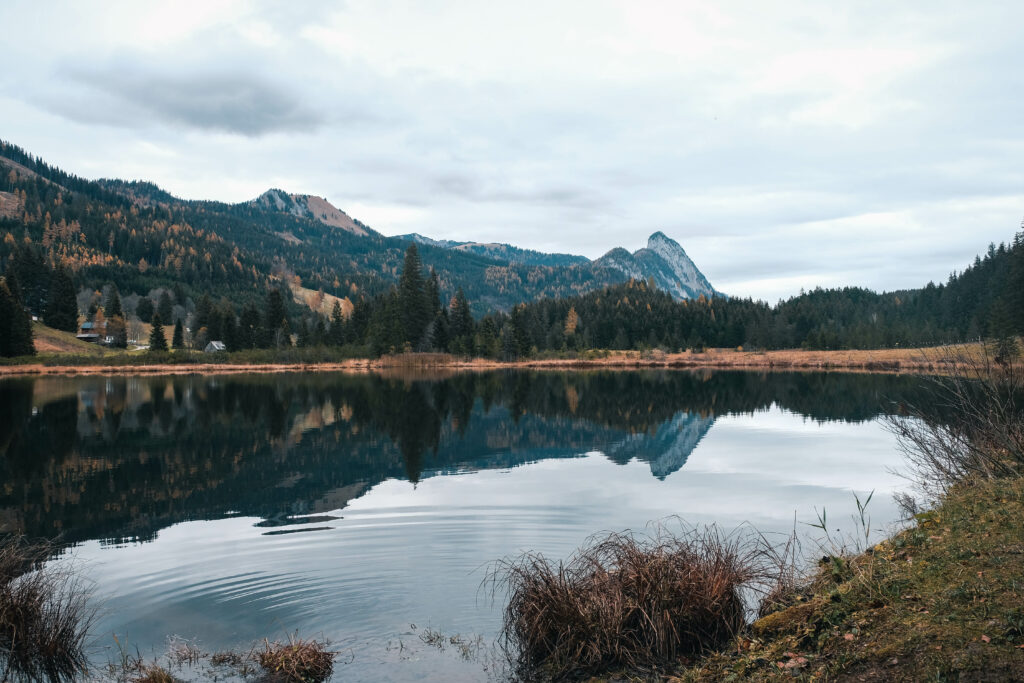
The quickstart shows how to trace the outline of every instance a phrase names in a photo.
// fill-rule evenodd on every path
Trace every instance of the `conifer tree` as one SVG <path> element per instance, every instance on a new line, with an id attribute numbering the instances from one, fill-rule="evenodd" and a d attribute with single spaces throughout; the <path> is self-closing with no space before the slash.
<path id="1" fill-rule="evenodd" d="M 290 345 L 290 339 L 288 335 L 289 326 L 284 301 L 284 297 L 280 289 L 274 288 L 268 292 L 261 329 L 257 341 L 257 347 L 264 348 L 278 347 L 285 344 Z"/>
<path id="2" fill-rule="evenodd" d="M 330 340 L 330 344 L 336 346 L 340 346 L 344 344 L 344 337 L 345 333 L 344 326 L 344 317 L 340 302 L 335 300 L 332 310 L 329 334 Z"/>
<path id="3" fill-rule="evenodd" d="M 167 291 L 164 291 L 161 295 L 157 307 L 157 313 L 159 314 L 161 321 L 168 323 L 171 321 L 173 314 L 173 303 Z"/>
<path id="4" fill-rule="evenodd" d="M 152 321 L 152 327 L 149 342 L 150 352 L 167 352 L 167 343 L 162 326 L 161 317 L 158 312 L 154 314 Z"/>
<path id="5" fill-rule="evenodd" d="M 260 332 L 261 324 L 259 311 L 251 304 L 243 308 L 239 323 L 239 328 L 237 333 L 239 349 L 251 349 L 256 347 L 258 337 Z"/>
<path id="6" fill-rule="evenodd" d="M 459 287 L 451 304 L 451 311 L 449 316 L 450 324 L 450 347 L 453 353 L 468 355 L 473 355 L 475 351 L 474 346 L 474 323 L 468 302 L 463 289 Z"/>
<path id="7" fill-rule="evenodd" d="M 105 316 L 109 319 L 118 316 L 123 317 L 123 310 L 121 300 L 116 286 L 112 286 L 111 291 L 108 297 L 104 310 Z"/>
<path id="8" fill-rule="evenodd" d="M 58 330 L 75 333 L 78 328 L 78 310 L 76 294 L 71 276 L 63 266 L 58 266 L 51 279 L 48 303 L 44 315 L 44 322 L 49 326 Z"/>
<path id="9" fill-rule="evenodd" d="M 179 318 L 175 323 L 172 339 L 172 348 L 176 350 L 184 349 L 184 332 L 181 319 Z"/>
<path id="10" fill-rule="evenodd" d="M 152 300 L 147 296 L 143 296 L 139 301 L 136 308 L 136 314 L 141 321 L 148 323 L 150 323 L 155 310 Z"/>
<path id="11" fill-rule="evenodd" d="M 0 356 L 9 357 L 28 355 L 34 355 L 35 351 L 29 313 L 25 309 L 20 299 L 10 289 L 5 278 L 0 278 Z"/>
<path id="12" fill-rule="evenodd" d="M 398 290 L 398 299 L 402 327 L 404 334 L 404 339 L 415 347 L 420 340 L 431 318 L 427 293 L 422 270 L 422 263 L 415 244 L 410 244 L 406 253 Z"/>

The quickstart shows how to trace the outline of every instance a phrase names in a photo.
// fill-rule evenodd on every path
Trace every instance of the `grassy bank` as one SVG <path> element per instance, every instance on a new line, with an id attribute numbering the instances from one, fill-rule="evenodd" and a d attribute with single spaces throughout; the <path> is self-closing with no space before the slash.
<path id="1" fill-rule="evenodd" d="M 919 515 L 912 526 L 863 554 L 826 560 L 808 584 L 791 596 L 793 604 L 758 619 L 723 651 L 683 666 L 672 680 L 685 681 L 790 679 L 795 675 L 805 680 L 966 681 L 1024 680 L 1024 523 L 1024 479 L 1014 478 L 960 486 L 951 491 L 938 507 Z"/>

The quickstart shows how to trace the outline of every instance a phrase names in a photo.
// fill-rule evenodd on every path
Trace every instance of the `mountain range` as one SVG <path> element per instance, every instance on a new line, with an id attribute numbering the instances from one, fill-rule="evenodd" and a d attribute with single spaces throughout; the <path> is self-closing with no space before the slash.
<path id="1" fill-rule="evenodd" d="M 97 289 L 113 281 L 122 291 L 142 293 L 158 287 L 176 287 L 191 295 L 225 296 L 239 304 L 282 279 L 297 288 L 351 299 L 383 292 L 398 280 L 408 243 L 417 243 L 424 266 L 436 270 L 443 295 L 448 296 L 461 286 L 478 314 L 545 297 L 565 297 L 634 279 L 647 280 L 679 300 L 719 294 L 678 243 L 659 231 L 651 235 L 646 247 L 632 253 L 619 247 L 592 261 L 580 255 L 543 253 L 506 244 L 432 239 L 419 234 L 386 236 L 319 197 L 271 189 L 252 200 L 236 204 L 180 199 L 147 181 L 86 180 L 49 165 L 14 145 L 0 141 L 0 232 L 11 236 L 0 241 L 0 261 L 10 257 L 16 243 L 36 244 L 51 261 L 61 260 L 71 267 L 79 284 Z"/>

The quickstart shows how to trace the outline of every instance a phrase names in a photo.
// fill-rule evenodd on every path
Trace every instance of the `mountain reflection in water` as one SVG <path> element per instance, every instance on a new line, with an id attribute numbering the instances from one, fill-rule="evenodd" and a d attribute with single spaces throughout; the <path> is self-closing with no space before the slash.
<path id="1" fill-rule="evenodd" d="M 381 481 L 398 478 L 416 482 L 432 476 L 488 469 L 504 469 L 548 459 L 571 458 L 596 450 L 615 463 L 644 462 L 659 480 L 679 470 L 719 416 L 751 413 L 776 407 L 817 420 L 865 421 L 873 419 L 920 389 L 919 378 L 846 374 L 707 372 L 506 372 L 463 374 L 439 380 L 327 374 L 190 377 L 103 377 L 0 380 L 0 530 L 58 539 L 67 545 L 95 538 L 110 543 L 152 539 L 160 530 L 179 522 L 239 516 L 260 517 L 265 527 L 305 524 L 320 530 L 334 518 L 323 513 L 340 510 Z"/>

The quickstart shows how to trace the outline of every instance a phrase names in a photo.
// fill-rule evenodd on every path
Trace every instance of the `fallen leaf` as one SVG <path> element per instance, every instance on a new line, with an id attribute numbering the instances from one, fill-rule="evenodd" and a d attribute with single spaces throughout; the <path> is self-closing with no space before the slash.
<path id="1" fill-rule="evenodd" d="M 844 639 L 848 641 L 853 641 L 855 637 L 853 633 L 848 633 L 844 635 Z"/>

